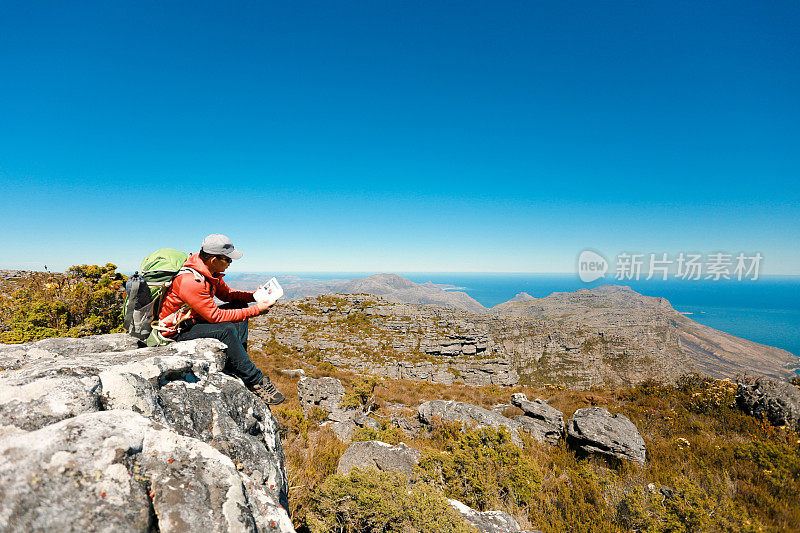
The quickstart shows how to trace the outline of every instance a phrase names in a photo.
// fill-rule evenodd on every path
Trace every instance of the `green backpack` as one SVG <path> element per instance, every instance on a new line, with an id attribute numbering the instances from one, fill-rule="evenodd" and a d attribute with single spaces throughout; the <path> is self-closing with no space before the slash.
<path id="1" fill-rule="evenodd" d="M 140 269 L 129 278 L 125 285 L 127 294 L 123 305 L 124 313 L 124 327 L 126 332 L 142 341 L 147 341 L 147 345 L 154 345 L 148 338 L 153 336 L 153 322 L 158 320 L 162 299 L 177 274 L 183 269 L 184 264 L 189 257 L 186 253 L 171 249 L 160 249 L 150 254 L 142 261 Z M 164 343 L 159 339 L 159 344 Z"/>

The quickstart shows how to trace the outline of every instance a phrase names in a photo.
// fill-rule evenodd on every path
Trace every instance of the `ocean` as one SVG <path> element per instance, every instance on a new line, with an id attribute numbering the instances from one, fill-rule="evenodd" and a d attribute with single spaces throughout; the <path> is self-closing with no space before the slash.
<path id="1" fill-rule="evenodd" d="M 586 284 L 573 274 L 487 273 L 397 273 L 417 283 L 431 281 L 436 284 L 449 285 L 465 292 L 487 308 L 509 300 L 522 291 L 534 297 L 544 297 L 555 292 L 573 291 L 609 283 L 629 286 L 641 294 L 667 298 L 675 309 L 701 324 L 756 342 L 781 348 L 800 356 L 800 276 L 761 276 L 758 280 L 728 281 L 670 279 L 666 280 L 634 281 L 600 280 Z M 342 278 L 361 278 L 373 273 L 295 273 L 299 276 L 321 279 Z"/>

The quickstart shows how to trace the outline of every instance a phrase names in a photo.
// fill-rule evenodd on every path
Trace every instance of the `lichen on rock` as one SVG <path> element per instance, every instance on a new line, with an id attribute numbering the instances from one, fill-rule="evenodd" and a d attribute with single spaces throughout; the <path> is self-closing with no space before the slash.
<path id="1" fill-rule="evenodd" d="M 84 531 L 93 527 L 116 531 L 187 531 L 294 531 L 288 516 L 288 484 L 278 426 L 269 409 L 242 385 L 240 380 L 222 372 L 225 362 L 225 345 L 213 339 L 198 339 L 156 348 L 135 348 L 124 334 L 72 339 L 51 339 L 23 345 L 0 346 L 0 359 L 8 369 L 0 372 L 0 498 L 5 503 L 0 513 L 0 530 L 35 530 Z"/>

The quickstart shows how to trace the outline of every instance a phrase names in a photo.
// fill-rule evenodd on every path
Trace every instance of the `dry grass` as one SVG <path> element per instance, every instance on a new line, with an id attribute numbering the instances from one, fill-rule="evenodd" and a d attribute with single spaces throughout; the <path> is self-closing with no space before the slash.
<path id="1" fill-rule="evenodd" d="M 524 392 L 530 399 L 541 398 L 564 413 L 565 421 L 579 408 L 597 405 L 627 416 L 638 427 L 647 445 L 648 461 L 644 468 L 622 461 L 610 461 L 597 457 L 581 458 L 562 441 L 557 447 L 543 446 L 527 439 L 523 455 L 541 476 L 541 483 L 527 502 L 506 498 L 501 491 L 480 506 L 509 511 L 523 527 L 548 531 L 800 531 L 800 436 L 786 428 L 773 428 L 734 409 L 729 383 L 694 378 L 685 380 L 679 387 L 647 383 L 629 389 L 576 391 L 557 388 L 513 387 L 509 388 L 435 384 L 405 380 L 381 379 L 374 390 L 378 418 L 385 420 L 398 403 L 409 407 L 399 412 L 410 414 L 424 401 L 436 399 L 457 400 L 488 408 L 508 402 L 513 392 Z M 302 531 L 317 491 L 345 449 L 327 430 L 320 430 L 315 423 L 284 418 L 288 430 L 284 443 L 291 483 L 290 502 L 294 524 Z M 276 350 L 251 350 L 253 359 L 288 397 L 281 410 L 300 411 L 297 393 L 298 378 L 284 375 L 282 369 L 304 368 L 310 377 L 331 376 L 341 380 L 348 390 L 362 377 L 326 363 L 310 364 Z M 398 436 L 401 440 L 420 450 L 447 452 L 448 441 Z M 445 484 L 442 488 L 448 496 L 467 501 L 473 496 Z M 675 493 L 671 500 L 658 491 L 660 486 Z M 463 476 L 478 475 L 462 463 Z M 519 410 L 506 408 L 506 415 L 518 414 Z"/>

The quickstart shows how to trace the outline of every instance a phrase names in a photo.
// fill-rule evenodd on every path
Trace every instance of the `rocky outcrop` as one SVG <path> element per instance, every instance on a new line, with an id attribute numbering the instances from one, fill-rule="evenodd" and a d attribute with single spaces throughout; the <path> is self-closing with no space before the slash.
<path id="1" fill-rule="evenodd" d="M 471 428 L 481 428 L 486 427 L 499 428 L 503 427 L 509 430 L 512 441 L 518 446 L 522 447 L 522 441 L 517 432 L 521 427 L 520 423 L 495 412 L 463 402 L 438 400 L 424 402 L 418 409 L 418 416 L 421 422 L 429 425 L 438 420 L 448 422 L 456 422 Z"/>
<path id="2" fill-rule="evenodd" d="M 409 478 L 414 475 L 414 466 L 420 461 L 421 453 L 401 442 L 395 446 L 379 441 L 368 441 L 366 442 L 356 442 L 350 445 L 340 459 L 337 469 L 337 473 L 347 475 L 352 468 L 374 468 L 380 471 L 396 471 L 402 473 Z"/>
<path id="3" fill-rule="evenodd" d="M 800 432 L 800 389 L 788 382 L 762 377 L 749 382 L 741 382 L 737 384 L 736 402 L 740 409 L 752 416 L 765 420 L 776 426 L 788 426 Z"/>
<path id="4" fill-rule="evenodd" d="M 453 286 L 441 286 L 432 282 L 416 283 L 396 274 L 383 273 L 357 279 L 335 279 L 325 280 L 292 276 L 279 276 L 278 280 L 284 289 L 287 298 L 315 297 L 319 295 L 342 294 L 366 294 L 382 297 L 392 301 L 413 304 L 430 304 L 451 307 L 477 313 L 486 313 L 486 308 L 464 292 L 455 290 Z M 263 276 L 233 273 L 225 277 L 231 287 L 246 290 L 255 290 L 263 281 Z"/>
<path id="5" fill-rule="evenodd" d="M 250 339 L 275 341 L 301 354 L 313 352 L 317 359 L 358 372 L 398 379 L 410 379 L 444 384 L 463 383 L 471 385 L 514 385 L 520 380 L 513 358 L 506 354 L 490 353 L 491 344 L 485 333 L 475 330 L 472 321 L 459 318 L 471 316 L 461 311 L 429 305 L 419 306 L 389 302 L 379 297 L 361 294 L 350 294 L 284 303 L 267 316 L 255 320 L 256 325 L 268 325 L 268 328 L 254 327 Z M 452 312 L 459 319 L 451 322 Z"/>
<path id="6" fill-rule="evenodd" d="M 482 512 L 474 510 L 461 502 L 453 499 L 448 499 L 448 503 L 457 511 L 461 514 L 465 521 L 482 533 L 514 533 L 521 532 L 519 525 L 511 515 L 504 511 L 486 511 Z"/>
<path id="7" fill-rule="evenodd" d="M 301 406 L 304 412 L 308 412 L 314 406 L 329 412 L 339 411 L 341 402 L 345 395 L 345 391 L 344 387 L 338 379 L 327 377 L 323 377 L 318 379 L 306 377 L 302 377 L 298 383 L 298 393 Z"/>
<path id="8" fill-rule="evenodd" d="M 625 416 L 621 414 L 613 415 L 603 407 L 590 407 L 577 410 L 569 421 L 567 427 L 568 442 L 575 448 L 585 453 L 594 453 L 644 464 L 646 460 L 646 450 L 644 441 L 635 425 Z"/>
<path id="9" fill-rule="evenodd" d="M 796 357 L 784 350 L 746 340 L 697 323 L 675 310 L 665 298 L 644 296 L 625 286 L 605 285 L 590 289 L 582 289 L 572 292 L 556 292 L 544 298 L 503 303 L 492 308 L 491 315 L 498 317 L 515 317 L 523 320 L 540 322 L 546 334 L 525 348 L 535 356 L 520 367 L 520 373 L 548 379 L 576 388 L 581 387 L 634 384 L 650 378 L 671 383 L 685 373 L 695 372 L 709 377 L 734 379 L 738 374 L 765 375 L 780 378 L 791 376 L 797 364 Z"/>
<path id="10" fill-rule="evenodd" d="M 426 428 L 426 424 L 421 421 L 418 415 L 407 417 L 393 417 L 392 422 L 393 426 L 397 427 L 405 434 L 410 437 L 415 438 L 419 436 Z"/>
<path id="11" fill-rule="evenodd" d="M 432 304 L 452 307 L 469 311 L 475 313 L 486 313 L 486 308 L 464 292 L 450 290 L 446 291 L 432 283 L 419 284 L 395 274 L 383 274 L 374 275 L 361 279 L 353 280 L 333 288 L 333 292 L 340 293 L 365 293 L 384 297 L 394 301 L 413 304 Z"/>
<path id="12" fill-rule="evenodd" d="M 131 410 L 86 413 L 31 432 L 20 433 L 0 440 L 0 495 L 3 505 L 0 521 L 4 529 L 15 529 L 22 526 L 27 530 L 83 531 L 94 530 L 99 524 L 104 530 L 161 531 L 256 531 L 257 523 L 239 472 L 231 459 L 210 445 L 194 438 L 181 436 Z M 286 516 L 275 513 L 271 522 L 282 521 L 284 531 L 291 528 Z M 267 530 L 268 523 L 262 522 L 262 530 Z"/>
<path id="13" fill-rule="evenodd" d="M 565 426 L 562 413 L 538 398 L 533 401 L 529 401 L 524 393 L 517 393 L 512 395 L 512 404 L 523 410 L 525 414 L 516 416 L 514 419 L 522 425 L 521 429 L 542 443 L 556 444 L 563 435 L 565 430 Z"/>
<path id="14" fill-rule="evenodd" d="M 288 487 L 277 423 L 267 407 L 244 387 L 241 381 L 221 372 L 225 362 L 224 344 L 209 338 L 171 344 L 160 348 L 133 348 L 135 341 L 123 334 L 77 339 L 51 339 L 23 345 L 0 346 L 0 444 L 0 530 L 38 529 L 83 531 L 102 524 L 110 530 L 294 531 L 288 517 Z"/>
<path id="15" fill-rule="evenodd" d="M 696 372 L 713 377 L 732 377 L 741 373 L 787 377 L 798 360 L 786 351 L 753 343 L 698 324 L 674 310 L 666 299 L 642 296 L 626 287 L 606 286 L 500 304 L 488 314 L 477 314 L 450 307 L 398 303 L 367 294 L 347 294 L 284 302 L 268 314 L 255 320 L 250 339 L 276 342 L 310 362 L 324 361 L 360 373 L 446 384 L 491 385 L 509 386 L 521 383 L 537 386 L 554 385 L 575 389 L 628 386 L 650 379 L 671 383 L 686 373 Z"/>
<path id="16" fill-rule="evenodd" d="M 340 440 L 346 442 L 350 440 L 357 425 L 374 428 L 380 424 L 368 416 L 364 409 L 346 408 L 341 405 L 345 395 L 345 388 L 338 379 L 328 377 L 316 378 L 302 377 L 298 383 L 298 393 L 303 412 L 308 413 L 314 406 L 327 412 L 326 422 L 330 424 L 331 428 Z"/>

